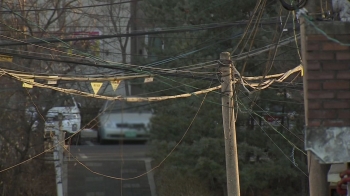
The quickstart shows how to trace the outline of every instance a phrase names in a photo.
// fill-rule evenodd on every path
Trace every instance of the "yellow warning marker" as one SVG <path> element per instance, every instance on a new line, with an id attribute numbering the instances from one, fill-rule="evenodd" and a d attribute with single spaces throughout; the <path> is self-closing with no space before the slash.
<path id="1" fill-rule="evenodd" d="M 48 79 L 47 84 L 52 85 L 53 85 L 57 84 L 57 80 L 49 80 Z"/>
<path id="2" fill-rule="evenodd" d="M 23 82 L 23 85 L 21 85 L 25 88 L 33 88 L 33 85 L 28 83 Z M 30 82 L 34 82 L 34 79 L 25 79 Z"/>
<path id="3" fill-rule="evenodd" d="M 91 85 L 93 90 L 96 95 L 102 86 L 104 84 L 101 82 L 91 82 Z"/>
<path id="4" fill-rule="evenodd" d="M 153 82 L 153 77 L 149 77 L 144 79 L 144 83 L 148 83 Z"/>
<path id="5" fill-rule="evenodd" d="M 12 62 L 13 61 L 13 57 L 11 56 L 4 55 L 0 55 L 0 61 L 3 62 Z"/>
<path id="6" fill-rule="evenodd" d="M 121 81 L 120 80 L 116 80 L 114 81 L 110 81 L 112 87 L 115 92 L 116 90 L 119 85 Z"/>
<path id="7" fill-rule="evenodd" d="M 49 81 L 48 79 L 47 84 L 49 84 L 53 85 L 57 84 L 57 80 L 58 76 L 49 76 Z"/>

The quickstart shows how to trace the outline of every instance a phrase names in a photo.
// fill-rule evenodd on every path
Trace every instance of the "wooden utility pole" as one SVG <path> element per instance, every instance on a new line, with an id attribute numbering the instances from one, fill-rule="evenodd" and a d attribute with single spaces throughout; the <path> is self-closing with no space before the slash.
<path id="1" fill-rule="evenodd" d="M 235 120 L 234 104 L 234 100 L 233 96 L 234 94 L 232 70 L 232 65 L 229 52 L 222 52 L 220 55 L 219 70 L 221 74 L 222 104 L 222 111 L 225 142 L 225 152 L 226 164 L 227 186 L 227 196 L 239 196 L 240 194 L 239 174 L 238 165 L 238 158 L 236 137 Z"/>
<path id="2" fill-rule="evenodd" d="M 329 185 L 327 181 L 327 175 L 329 167 L 328 165 L 322 164 L 319 163 L 315 155 L 311 151 L 307 151 L 307 160 L 309 179 L 309 196 L 324 196 L 328 195 L 329 189 Z M 303 80 L 303 88 L 308 90 L 307 69 L 308 65 L 307 64 L 307 36 L 305 27 L 306 23 L 305 19 L 301 16 L 300 21 L 301 47 L 302 58 L 303 60 L 302 62 L 304 75 Z M 316 9 L 320 7 L 320 2 L 315 0 L 309 0 L 306 6 L 307 10 L 311 11 L 312 18 L 321 17 L 316 13 L 320 13 L 320 9 Z M 308 108 L 308 94 L 304 89 L 304 99 L 305 117 L 305 121 L 306 129 L 308 126 L 308 119 L 309 115 Z"/>
<path id="3" fill-rule="evenodd" d="M 63 179 L 62 175 L 63 153 L 62 143 L 61 143 L 63 139 L 63 134 L 61 129 L 62 125 L 62 119 L 63 117 L 61 113 L 58 113 L 58 120 L 59 118 L 58 126 L 59 130 L 58 131 L 54 130 L 55 132 L 54 138 L 53 136 L 55 148 L 53 153 L 54 157 L 54 163 L 56 175 L 56 182 L 57 196 L 64 196 Z"/>

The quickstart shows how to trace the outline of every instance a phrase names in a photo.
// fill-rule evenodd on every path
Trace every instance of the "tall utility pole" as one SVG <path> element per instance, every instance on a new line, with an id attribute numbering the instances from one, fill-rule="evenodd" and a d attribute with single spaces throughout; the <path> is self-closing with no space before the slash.
<path id="1" fill-rule="evenodd" d="M 235 120 L 234 104 L 234 100 L 233 96 L 234 94 L 232 70 L 232 64 L 229 52 L 222 52 L 220 55 L 219 70 L 221 74 L 222 104 L 222 111 L 225 142 L 225 152 L 226 164 L 227 186 L 227 196 L 239 196 L 240 194 L 239 174 L 238 165 L 238 158 L 236 137 Z"/>
<path id="2" fill-rule="evenodd" d="M 56 174 L 56 182 L 57 196 L 64 196 L 63 177 L 62 178 L 63 170 L 62 172 L 63 158 L 63 150 L 62 146 L 64 143 L 62 145 L 63 138 L 63 134 L 61 129 L 62 125 L 62 119 L 63 117 L 61 113 L 58 113 L 58 118 L 59 120 L 58 125 L 59 129 L 58 131 L 54 130 L 55 134 L 53 138 L 54 140 L 54 144 L 55 148 L 53 153 L 54 157 L 54 163 Z"/>
<path id="3" fill-rule="evenodd" d="M 309 151 L 307 153 L 307 160 L 309 179 L 309 196 L 324 196 L 329 195 L 329 185 L 327 181 L 327 177 L 329 166 L 325 164 L 320 164 L 313 152 Z M 303 88 L 308 90 L 307 75 L 307 43 L 306 32 L 305 28 L 306 22 L 304 18 L 300 16 L 300 26 L 301 42 L 303 65 L 304 76 L 303 79 Z M 322 13 L 329 10 L 322 10 L 322 1 L 316 0 L 308 0 L 308 1 L 305 7 L 308 11 L 309 17 L 314 20 L 318 18 L 322 18 Z M 308 94 L 304 91 L 305 120 L 306 129 L 308 126 Z"/>

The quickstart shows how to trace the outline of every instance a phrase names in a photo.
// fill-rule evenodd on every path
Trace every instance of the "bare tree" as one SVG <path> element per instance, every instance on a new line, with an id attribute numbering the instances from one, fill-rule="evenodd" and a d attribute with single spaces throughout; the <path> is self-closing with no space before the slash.
<path id="1" fill-rule="evenodd" d="M 101 6 L 97 7 L 93 10 L 82 10 L 85 16 L 89 16 L 95 27 L 105 34 L 128 34 L 137 31 L 137 28 L 142 28 L 143 25 L 137 19 L 137 13 L 140 11 L 137 7 L 137 1 L 132 1 L 124 2 L 120 0 L 108 0 L 103 2 L 105 2 L 107 6 Z M 102 52 L 100 57 L 106 60 L 127 64 L 128 63 L 133 63 L 136 56 L 143 54 L 139 54 L 137 46 L 137 42 L 138 38 L 132 38 L 127 36 L 125 37 L 117 37 L 117 38 L 101 40 L 102 46 L 101 45 Z M 125 92 L 126 96 L 130 95 L 130 88 L 128 83 L 124 81 Z M 89 1 L 89 5 L 94 5 L 94 1 Z"/>
<path id="2" fill-rule="evenodd" d="M 45 156 L 33 157 L 44 151 L 44 124 L 46 112 L 56 103 L 63 100 L 68 96 L 48 89 L 32 88 L 23 88 L 21 83 L 5 74 L 0 77 L 1 90 L 0 97 L 2 101 L 0 105 L 0 121 L 1 125 L 0 132 L 0 194 L 5 195 L 55 195 L 55 176 L 53 164 L 45 164 Z M 68 12 L 71 7 L 79 6 L 79 0 L 19 0 L 15 1 L 3 0 L 0 3 L 0 28 L 3 42 L 14 41 L 26 42 L 28 40 L 48 38 L 65 38 L 70 36 L 71 27 L 78 24 L 82 16 L 77 15 L 74 11 Z M 77 53 L 83 47 L 81 43 L 75 44 L 59 42 L 55 44 L 32 45 L 34 44 L 3 47 L 0 51 L 11 54 L 13 62 L 0 62 L 0 69 L 8 69 L 36 74 L 59 74 L 76 73 L 77 67 L 64 62 L 64 60 L 77 60 L 76 56 L 70 54 Z M 58 82 L 57 86 L 65 88 L 75 86 L 75 83 L 68 83 Z M 46 61 L 36 60 L 37 56 L 50 58 L 55 61 Z"/>

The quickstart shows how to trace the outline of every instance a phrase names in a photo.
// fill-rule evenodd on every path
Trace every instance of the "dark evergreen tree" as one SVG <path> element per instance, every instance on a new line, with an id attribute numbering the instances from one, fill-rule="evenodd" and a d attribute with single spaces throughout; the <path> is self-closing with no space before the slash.
<path id="1" fill-rule="evenodd" d="M 303 115 L 301 79 L 294 74 L 289 81 L 279 84 L 275 84 L 267 90 L 258 90 L 247 95 L 241 85 L 237 84 L 236 93 L 237 133 L 241 189 L 242 195 L 300 195 L 305 194 L 307 187 L 307 178 L 302 172 L 306 171 L 304 154 L 297 149 L 303 149 L 302 135 Z M 147 64 L 164 68 L 178 68 L 206 61 L 217 60 L 220 53 L 224 51 L 233 51 L 238 43 L 240 44 L 233 54 L 237 54 L 262 47 L 294 35 L 290 27 L 286 33 L 281 34 L 284 25 L 280 27 L 280 21 L 276 19 L 281 10 L 278 2 L 271 2 L 257 9 L 257 13 L 253 15 L 256 1 L 245 1 L 231 2 L 222 0 L 218 1 L 170 1 L 147 0 L 142 2 L 143 11 L 152 28 L 159 28 L 166 29 L 170 28 L 193 27 L 208 24 L 214 25 L 238 21 L 236 25 L 226 27 L 209 29 L 198 31 L 150 36 L 148 51 L 149 56 Z M 183 99 L 178 99 L 155 104 L 154 109 L 156 115 L 152 120 L 151 138 L 150 142 L 156 165 L 162 163 L 156 173 L 157 187 L 166 187 L 170 190 L 186 195 L 205 195 L 201 192 L 204 188 L 206 195 L 225 195 L 226 187 L 225 156 L 220 93 L 208 93 L 203 104 L 204 95 Z M 299 61 L 295 43 L 291 43 L 286 47 L 271 51 L 235 62 L 236 68 L 246 76 L 254 76 L 268 74 L 281 73 L 298 65 Z M 147 84 L 148 90 L 158 95 L 179 94 L 185 92 L 190 92 L 220 84 L 218 79 L 209 80 L 197 80 L 182 78 L 166 78 L 162 77 L 153 84 Z M 239 41 L 245 31 L 248 18 L 255 16 L 252 25 L 246 32 L 243 41 Z M 260 24 L 256 25 L 257 31 L 253 28 L 258 14 L 262 8 Z M 218 66 L 214 66 L 206 71 L 216 72 Z M 165 195 L 164 188 L 159 188 L 159 195 Z M 288 21 L 288 25 L 293 24 L 291 15 Z M 198 190 L 197 194 L 193 193 L 193 189 Z M 176 87 L 169 90 L 169 86 Z"/>

